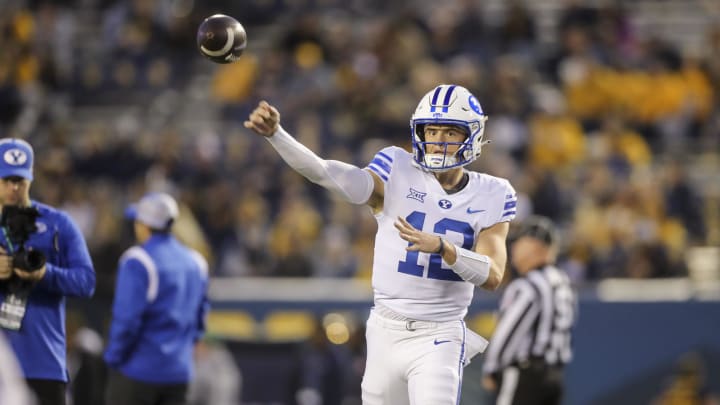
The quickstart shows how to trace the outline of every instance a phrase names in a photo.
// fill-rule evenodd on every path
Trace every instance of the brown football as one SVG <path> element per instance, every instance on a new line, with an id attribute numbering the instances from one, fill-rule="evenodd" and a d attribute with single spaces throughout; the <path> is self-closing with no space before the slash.
<path id="1" fill-rule="evenodd" d="M 205 19 L 200 25 L 197 32 L 197 43 L 199 51 L 206 57 L 216 63 L 230 63 L 235 61 L 241 56 L 247 45 L 247 35 L 245 29 L 235 18 L 221 14 L 215 14 Z"/>

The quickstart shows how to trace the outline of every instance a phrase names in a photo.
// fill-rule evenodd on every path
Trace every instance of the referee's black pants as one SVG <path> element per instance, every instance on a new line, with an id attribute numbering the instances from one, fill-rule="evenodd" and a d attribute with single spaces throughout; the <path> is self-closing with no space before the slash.
<path id="1" fill-rule="evenodd" d="M 188 383 L 172 384 L 155 384 L 147 383 L 131 379 L 125 376 L 118 371 L 112 370 L 109 375 L 105 398 L 106 400 L 106 405 L 185 405 L 187 402 Z"/>
<path id="2" fill-rule="evenodd" d="M 508 367 L 500 374 L 497 395 L 497 405 L 560 405 L 562 401 L 563 389 L 563 368 L 559 366 L 549 366 L 541 362 L 534 361 L 520 366 Z"/>
<path id="3" fill-rule="evenodd" d="M 64 381 L 41 379 L 26 379 L 27 385 L 31 392 L 35 395 L 38 405 L 66 405 L 66 391 L 67 385 Z"/>

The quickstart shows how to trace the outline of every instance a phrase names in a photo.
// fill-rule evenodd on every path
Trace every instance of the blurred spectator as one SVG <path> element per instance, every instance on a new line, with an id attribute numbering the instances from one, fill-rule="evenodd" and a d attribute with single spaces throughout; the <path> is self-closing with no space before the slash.
<path id="1" fill-rule="evenodd" d="M 637 168 L 647 168 L 652 162 L 652 154 L 648 144 L 640 134 L 628 127 L 620 112 L 608 114 L 602 121 L 600 129 L 591 135 L 589 152 L 593 158 L 605 161 L 612 173 L 619 177 L 626 178 Z"/>
<path id="2" fill-rule="evenodd" d="M 691 183 L 683 164 L 679 162 L 670 162 L 666 168 L 666 181 L 665 196 L 668 216 L 676 218 L 680 220 L 688 232 L 691 244 L 701 245 L 706 243 L 706 227 L 703 202 L 697 191 Z"/>
<path id="3" fill-rule="evenodd" d="M 292 196 L 288 195 L 271 232 L 270 247 L 275 259 L 272 274 L 277 276 L 296 277 L 307 277 L 313 274 L 312 263 L 309 256 L 310 250 L 320 233 L 321 218 L 311 202 L 302 195 Z"/>
<path id="4" fill-rule="evenodd" d="M 532 213 L 539 215 L 546 216 L 556 221 L 566 218 L 568 205 L 567 198 L 564 194 L 566 192 L 560 188 L 560 184 L 554 172 L 542 168 L 530 166 L 526 168 L 526 174 L 527 182 L 526 189 L 529 194 Z"/>
<path id="5" fill-rule="evenodd" d="M 537 112 L 529 118 L 529 162 L 542 168 L 548 168 L 560 171 L 569 169 L 586 159 L 586 140 L 579 122 L 567 113 L 565 102 L 561 94 L 554 89 L 546 87 L 536 89 L 535 100 Z"/>
<path id="6" fill-rule="evenodd" d="M 502 51 L 511 53 L 520 52 L 528 54 L 528 57 L 532 57 L 534 52 L 534 46 L 537 40 L 535 22 L 531 13 L 525 6 L 522 1 L 514 0 L 509 2 L 505 14 L 505 19 L 498 34 L 498 39 L 501 41 Z"/>
<path id="7" fill-rule="evenodd" d="M 720 405 L 720 397 L 708 389 L 703 361 L 698 353 L 687 353 L 678 362 L 673 373 L 662 392 L 658 395 L 652 403 L 652 405 L 688 405 L 692 404 L 701 405 Z"/>

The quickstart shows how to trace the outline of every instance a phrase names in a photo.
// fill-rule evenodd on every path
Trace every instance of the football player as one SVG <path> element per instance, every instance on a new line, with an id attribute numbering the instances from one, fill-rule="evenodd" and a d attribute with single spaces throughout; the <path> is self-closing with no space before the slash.
<path id="1" fill-rule="evenodd" d="M 494 290 L 502 280 L 507 257 L 505 242 L 510 222 L 516 214 L 516 193 L 507 180 L 463 168 L 481 155 L 486 116 L 476 98 L 465 88 L 455 85 L 440 85 L 428 92 L 421 100 L 411 119 L 412 153 L 394 146 L 380 150 L 366 168 L 360 168 L 343 162 L 322 159 L 288 134 L 280 125 L 280 113 L 263 100 L 243 124 L 266 138 L 279 154 L 294 170 L 352 203 L 370 205 L 378 224 L 375 245 L 372 281 L 374 293 L 374 304 L 367 322 L 367 362 L 362 384 L 363 404 L 453 405 L 459 403 L 463 367 L 472 356 L 485 349 L 488 341 L 468 330 L 463 320 L 472 299 L 474 286 Z"/>

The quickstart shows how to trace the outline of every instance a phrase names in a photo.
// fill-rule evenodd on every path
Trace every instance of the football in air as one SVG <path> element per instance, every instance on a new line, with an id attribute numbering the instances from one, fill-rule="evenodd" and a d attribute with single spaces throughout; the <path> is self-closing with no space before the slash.
<path id="1" fill-rule="evenodd" d="M 197 43 L 199 51 L 206 57 L 214 62 L 224 64 L 236 61 L 241 55 L 245 49 L 247 44 L 247 36 L 243 26 L 234 18 L 223 14 L 215 14 L 205 19 L 200 25 L 197 32 Z"/>

